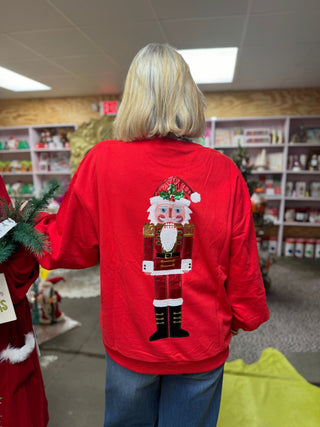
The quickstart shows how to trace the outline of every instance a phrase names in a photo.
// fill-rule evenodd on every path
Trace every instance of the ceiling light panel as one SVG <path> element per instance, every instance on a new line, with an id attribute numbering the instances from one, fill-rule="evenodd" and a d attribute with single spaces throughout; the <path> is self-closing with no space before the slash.
<path id="1" fill-rule="evenodd" d="M 237 56 L 238 51 L 238 47 L 230 47 L 228 48 L 191 49 L 181 50 L 178 51 L 188 64 L 193 78 L 197 84 L 222 83 L 231 83 L 233 80 Z"/>

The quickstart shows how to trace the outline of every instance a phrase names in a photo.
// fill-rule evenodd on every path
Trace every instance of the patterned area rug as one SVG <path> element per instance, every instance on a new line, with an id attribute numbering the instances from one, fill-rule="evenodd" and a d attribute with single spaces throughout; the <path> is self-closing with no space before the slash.
<path id="1" fill-rule="evenodd" d="M 320 280 L 320 261 L 278 258 L 271 268 L 269 273 L 273 284 L 267 294 L 267 300 L 270 312 L 270 319 L 257 330 L 252 332 L 240 331 L 238 336 L 234 337 L 231 342 L 229 360 L 242 359 L 247 363 L 252 363 L 258 360 L 263 350 L 269 347 L 273 347 L 285 354 L 295 352 L 318 352 L 320 347 L 319 320 Z"/>

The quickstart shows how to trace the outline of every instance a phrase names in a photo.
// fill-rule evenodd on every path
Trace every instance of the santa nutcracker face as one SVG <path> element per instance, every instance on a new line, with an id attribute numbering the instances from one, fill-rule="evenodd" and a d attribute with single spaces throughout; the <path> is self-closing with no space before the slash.
<path id="1" fill-rule="evenodd" d="M 188 332 L 181 328 L 182 282 L 182 275 L 192 270 L 192 249 L 194 226 L 190 221 L 191 210 L 189 206 L 191 202 L 196 203 L 200 201 L 200 195 L 193 192 L 187 184 L 178 177 L 174 176 L 167 179 L 159 186 L 154 195 L 150 200 L 149 215 L 150 224 L 145 224 L 143 229 L 144 241 L 144 251 L 143 272 L 154 276 L 155 297 L 154 302 L 157 331 L 148 340 L 153 341 L 165 338 L 180 338 L 189 336 Z"/>
<path id="2" fill-rule="evenodd" d="M 160 203 L 155 205 L 154 213 L 157 223 L 164 223 L 170 221 L 176 223 L 183 223 L 186 216 L 186 211 L 184 206 L 178 203 L 170 202 L 165 203 Z"/>

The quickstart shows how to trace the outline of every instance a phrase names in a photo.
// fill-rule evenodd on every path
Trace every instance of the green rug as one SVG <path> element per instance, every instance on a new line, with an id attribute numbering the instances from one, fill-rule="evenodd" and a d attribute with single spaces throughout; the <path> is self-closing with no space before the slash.
<path id="1" fill-rule="evenodd" d="M 247 365 L 241 359 L 226 363 L 225 370 L 220 413 L 217 427 L 320 427 L 320 389 L 309 383 L 300 375 L 280 352 L 272 348 L 264 350 L 259 361 L 253 364 Z"/>

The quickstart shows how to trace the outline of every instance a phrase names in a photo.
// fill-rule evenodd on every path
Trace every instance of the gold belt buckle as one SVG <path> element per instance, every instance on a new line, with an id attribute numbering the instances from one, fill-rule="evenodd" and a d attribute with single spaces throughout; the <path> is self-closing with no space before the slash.
<path id="1" fill-rule="evenodd" d="M 171 258 L 172 257 L 172 253 L 165 253 L 165 258 L 168 259 L 166 258 Z"/>

